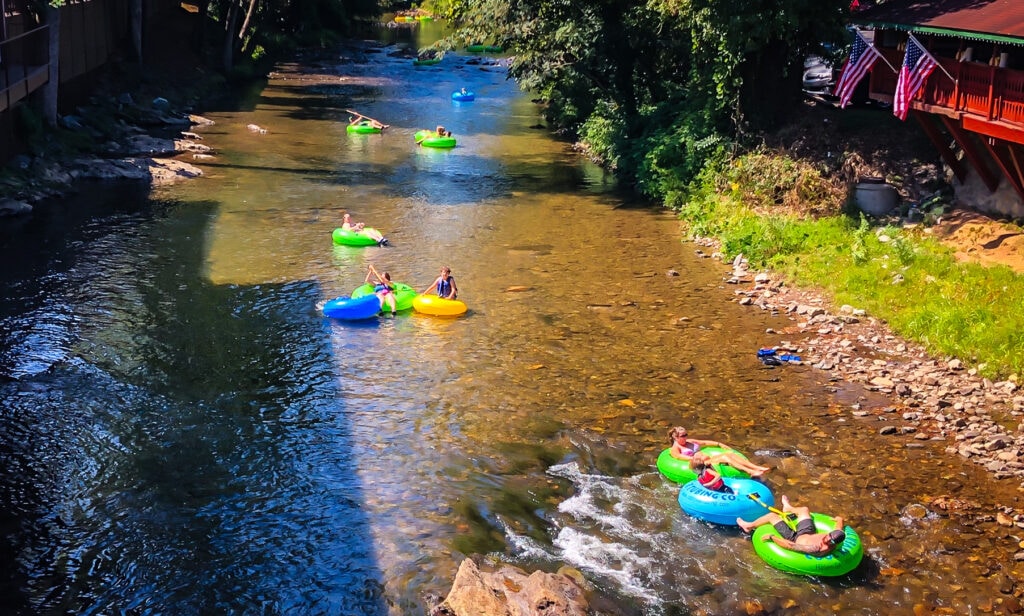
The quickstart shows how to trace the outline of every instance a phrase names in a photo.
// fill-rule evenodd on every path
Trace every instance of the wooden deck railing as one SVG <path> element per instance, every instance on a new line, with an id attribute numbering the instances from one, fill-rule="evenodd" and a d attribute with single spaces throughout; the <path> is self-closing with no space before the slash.
<path id="1" fill-rule="evenodd" d="M 6 111 L 15 103 L 47 83 L 49 79 L 49 27 L 44 25 L 0 42 L 0 112 Z"/>
<path id="2" fill-rule="evenodd" d="M 1024 71 L 996 67 L 974 62 L 961 62 L 946 58 L 938 58 L 942 69 L 936 67 L 913 101 L 936 108 L 932 110 L 941 112 L 945 110 L 951 116 L 966 114 L 979 120 L 1018 126 L 1024 132 Z M 871 97 L 891 102 L 898 76 L 882 62 L 877 62 L 872 71 L 870 86 Z M 882 53 L 892 66 L 899 69 L 903 59 L 902 54 L 892 49 L 882 49 Z M 951 80 L 947 72 L 955 78 Z"/>

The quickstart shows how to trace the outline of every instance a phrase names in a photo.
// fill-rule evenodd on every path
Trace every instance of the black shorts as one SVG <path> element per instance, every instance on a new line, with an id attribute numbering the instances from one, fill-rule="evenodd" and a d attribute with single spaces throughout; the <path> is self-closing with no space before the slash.
<path id="1" fill-rule="evenodd" d="M 797 537 L 804 535 L 813 534 L 817 532 L 813 520 L 808 518 L 804 518 L 797 523 L 795 531 L 783 520 L 778 521 L 773 525 L 780 536 L 790 541 L 795 541 Z"/>

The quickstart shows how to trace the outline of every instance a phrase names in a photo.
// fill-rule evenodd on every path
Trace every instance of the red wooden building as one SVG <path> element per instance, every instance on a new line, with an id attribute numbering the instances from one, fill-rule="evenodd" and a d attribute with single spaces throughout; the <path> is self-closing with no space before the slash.
<path id="1" fill-rule="evenodd" d="M 957 198 L 977 209 L 1024 219 L 1024 0 L 892 0 L 856 13 L 852 23 L 874 33 L 874 43 L 891 67 L 900 68 L 909 34 L 913 35 L 939 63 L 912 100 L 910 113 L 921 125 L 956 178 Z M 877 61 L 871 71 L 868 96 L 878 101 L 892 102 L 898 75 L 884 61 Z"/>

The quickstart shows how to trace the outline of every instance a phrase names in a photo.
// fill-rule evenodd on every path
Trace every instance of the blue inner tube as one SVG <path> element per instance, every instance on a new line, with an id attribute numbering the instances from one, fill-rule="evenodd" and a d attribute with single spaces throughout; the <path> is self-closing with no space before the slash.
<path id="1" fill-rule="evenodd" d="M 859 565 L 863 557 L 863 548 L 860 537 L 853 528 L 848 525 L 843 527 L 846 537 L 842 545 L 826 556 L 816 556 L 788 550 L 772 542 L 766 542 L 762 539 L 768 534 L 779 535 L 773 525 L 767 524 L 756 529 L 752 537 L 755 552 L 770 565 L 780 570 L 796 574 L 833 577 L 847 574 Z M 817 532 L 830 532 L 835 529 L 835 518 L 824 514 L 811 513 Z"/>
<path id="2" fill-rule="evenodd" d="M 376 296 L 372 294 L 358 298 L 340 297 L 326 302 L 322 310 L 324 315 L 328 317 L 345 320 L 361 320 L 375 317 L 380 311 L 380 302 Z"/>
<path id="3" fill-rule="evenodd" d="M 769 512 L 766 507 L 748 497 L 755 493 L 765 505 L 774 506 L 775 502 L 773 494 L 767 486 L 753 479 L 727 477 L 722 480 L 733 490 L 733 494 L 708 490 L 695 480 L 683 485 L 678 496 L 678 501 L 684 512 L 696 518 L 717 524 L 736 526 L 736 517 L 751 521 Z"/>
<path id="4" fill-rule="evenodd" d="M 460 91 L 457 91 L 452 93 L 451 97 L 453 101 L 462 102 L 466 102 L 475 100 L 475 93 L 470 91 L 464 93 Z"/>

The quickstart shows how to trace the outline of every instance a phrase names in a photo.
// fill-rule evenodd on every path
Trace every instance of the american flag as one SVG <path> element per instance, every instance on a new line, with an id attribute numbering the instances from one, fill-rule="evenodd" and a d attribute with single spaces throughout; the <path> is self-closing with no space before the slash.
<path id="1" fill-rule="evenodd" d="M 906 47 L 905 57 L 899 75 L 895 90 L 893 106 L 894 115 L 902 120 L 906 119 L 910 106 L 910 102 L 923 85 L 925 81 L 937 65 L 937 61 L 927 52 L 914 36 L 910 34 Z"/>
<path id="2" fill-rule="evenodd" d="M 880 52 L 870 43 L 864 39 L 862 34 L 857 30 L 850 55 L 842 70 L 841 76 L 836 85 L 834 94 L 840 99 L 839 103 L 841 108 L 845 107 L 851 99 L 858 83 L 871 69 L 880 56 Z"/>

